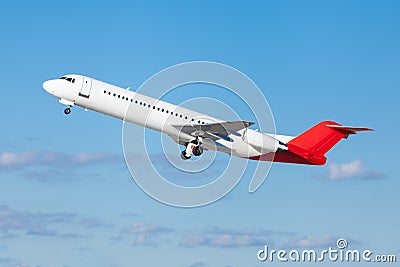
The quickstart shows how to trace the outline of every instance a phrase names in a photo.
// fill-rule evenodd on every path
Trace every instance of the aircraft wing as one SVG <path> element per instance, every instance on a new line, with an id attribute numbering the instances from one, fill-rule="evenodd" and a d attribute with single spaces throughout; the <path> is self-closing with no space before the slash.
<path id="1" fill-rule="evenodd" d="M 187 134 L 194 136 L 201 136 L 205 138 L 209 138 L 213 140 L 216 140 L 221 138 L 224 139 L 230 134 L 234 134 L 238 131 L 248 127 L 255 123 L 251 122 L 240 120 L 242 121 L 236 121 L 226 122 L 207 124 L 195 124 L 175 125 L 171 125 L 175 128 Z"/>

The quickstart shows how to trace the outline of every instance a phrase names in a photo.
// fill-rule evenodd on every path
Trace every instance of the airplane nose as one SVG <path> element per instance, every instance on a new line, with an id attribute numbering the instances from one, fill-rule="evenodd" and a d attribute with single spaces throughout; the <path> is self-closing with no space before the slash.
<path id="1" fill-rule="evenodd" d="M 51 80 L 49 80 L 44 82 L 43 82 L 42 86 L 44 89 L 45 90 L 49 93 L 52 93 L 51 86 L 51 82 L 52 84 Z"/>

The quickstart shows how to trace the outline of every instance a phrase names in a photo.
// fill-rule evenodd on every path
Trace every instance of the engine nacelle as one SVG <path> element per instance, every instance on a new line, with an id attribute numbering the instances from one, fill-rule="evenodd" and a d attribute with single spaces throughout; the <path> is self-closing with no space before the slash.
<path id="1" fill-rule="evenodd" d="M 242 137 L 243 141 L 253 147 L 261 153 L 263 154 L 276 151 L 279 143 L 277 140 L 266 134 L 251 130 L 246 130 L 248 131 L 245 131 Z"/>

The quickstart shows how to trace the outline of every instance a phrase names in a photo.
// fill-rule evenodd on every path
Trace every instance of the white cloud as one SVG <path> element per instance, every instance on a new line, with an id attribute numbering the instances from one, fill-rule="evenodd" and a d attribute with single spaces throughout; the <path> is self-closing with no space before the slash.
<path id="1" fill-rule="evenodd" d="M 142 222 L 138 222 L 133 224 L 129 227 L 124 229 L 123 232 L 126 233 L 140 233 L 144 234 L 149 233 L 160 232 L 169 231 L 169 229 L 161 227 L 157 224 L 154 223 L 150 224 Z"/>
<path id="2" fill-rule="evenodd" d="M 10 152 L 3 152 L 0 156 L 0 166 L 9 166 L 22 165 L 35 160 L 35 152 L 24 152 L 19 154 Z"/>
<path id="3" fill-rule="evenodd" d="M 236 243 L 235 237 L 231 235 L 227 234 L 219 236 L 218 236 L 211 239 L 208 243 L 209 245 L 218 246 L 224 246 L 222 247 L 230 246 L 234 246 Z"/>
<path id="4" fill-rule="evenodd" d="M 334 246 L 337 239 L 337 238 L 331 236 L 325 235 L 324 235 L 320 237 L 306 237 L 295 239 L 290 241 L 288 245 L 290 247 L 297 247 L 295 248 L 302 247 L 325 247 Z"/>
<path id="5" fill-rule="evenodd" d="M 113 227 L 113 225 L 104 221 L 100 219 L 94 218 L 85 218 L 81 220 L 80 220 L 79 224 L 87 228 L 108 228 Z"/>
<path id="6" fill-rule="evenodd" d="M 155 246 L 156 244 L 154 241 L 154 237 L 158 235 L 159 233 L 172 231 L 171 229 L 165 228 L 158 225 L 159 224 L 151 223 L 137 222 L 126 228 L 122 230 L 122 233 L 133 234 L 135 234 L 135 236 L 133 244 L 135 246 L 144 245 L 148 245 Z"/>
<path id="7" fill-rule="evenodd" d="M 84 165 L 92 163 L 115 162 L 120 158 L 110 153 L 93 153 L 81 152 L 74 154 L 68 154 L 59 152 L 51 151 L 26 151 L 17 153 L 15 152 L 4 152 L 0 154 L 0 167 L 7 168 L 17 168 L 29 165 L 38 165 L 42 166 L 47 165 L 53 166 L 58 165 L 64 166 L 77 165 Z"/>
<path id="8" fill-rule="evenodd" d="M 24 263 L 17 263 L 19 264 L 15 264 L 6 266 L 7 267 L 28 267 L 30 266 Z"/>
<path id="9" fill-rule="evenodd" d="M 66 239 L 81 239 L 89 236 L 86 236 L 74 233 L 68 232 L 69 233 L 65 233 L 61 235 L 61 238 Z"/>
<path id="10" fill-rule="evenodd" d="M 53 230 L 47 228 L 51 225 L 61 223 L 70 223 L 75 216 L 75 214 L 69 213 L 46 213 L 38 212 L 40 213 L 23 212 L 15 210 L 7 206 L 0 206 L 0 230 L 10 235 L 10 238 L 14 237 L 13 231 L 17 231 L 22 230 L 28 235 L 45 236 L 56 236 L 57 232 Z"/>
<path id="11" fill-rule="evenodd" d="M 360 160 L 356 160 L 346 163 L 333 163 L 328 166 L 329 172 L 329 179 L 332 180 L 341 180 L 355 178 L 366 178 L 368 179 L 379 178 L 383 177 L 383 175 L 377 172 L 373 172 L 373 171 L 367 169 Z"/>
<path id="12" fill-rule="evenodd" d="M 117 157 L 108 153 L 94 153 L 80 152 L 76 154 L 71 156 L 70 157 L 71 162 L 77 163 L 80 164 L 98 162 L 103 162 L 109 160 L 115 160 Z"/>
<path id="13" fill-rule="evenodd" d="M 57 235 L 57 231 L 53 230 L 51 230 L 44 228 L 40 227 L 37 227 L 27 230 L 26 234 L 28 235 L 41 236 L 55 236 Z"/>
<path id="14" fill-rule="evenodd" d="M 191 267 L 202 267 L 207 265 L 203 262 L 196 262 L 188 266 Z"/>
<path id="15" fill-rule="evenodd" d="M 205 236 L 197 235 L 187 235 L 185 236 L 184 236 L 180 243 L 181 246 L 188 247 L 196 247 L 206 245 L 208 242 L 207 238 Z"/>
<path id="16" fill-rule="evenodd" d="M 206 246 L 225 247 L 237 247 L 254 246 L 263 245 L 264 241 L 261 240 L 267 237 L 260 233 L 250 233 L 237 231 L 233 231 L 228 229 L 223 229 L 215 228 L 202 234 L 189 234 L 184 236 L 180 243 L 181 246 L 190 247 Z"/>

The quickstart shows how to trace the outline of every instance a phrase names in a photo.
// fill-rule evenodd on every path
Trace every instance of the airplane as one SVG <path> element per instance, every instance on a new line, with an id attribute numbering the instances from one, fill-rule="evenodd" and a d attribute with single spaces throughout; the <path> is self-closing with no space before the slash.
<path id="1" fill-rule="evenodd" d="M 66 115 L 70 114 L 71 108 L 75 105 L 114 117 L 132 123 L 140 125 L 167 134 L 176 142 L 186 147 L 181 153 L 182 160 L 188 160 L 193 156 L 197 157 L 202 155 L 205 150 L 213 150 L 225 152 L 231 155 L 253 160 L 314 165 L 324 165 L 327 160 L 325 154 L 342 139 L 359 132 L 374 130 L 370 128 L 345 126 L 332 121 L 323 121 L 297 136 L 291 136 L 263 133 L 247 128 L 255 123 L 243 120 L 233 121 L 226 121 L 157 99 L 89 77 L 81 75 L 71 74 L 59 78 L 45 81 L 42 85 L 45 91 L 58 98 L 60 103 L 67 106 L 64 111 Z M 127 112 L 129 105 L 134 105 L 135 112 Z"/>

